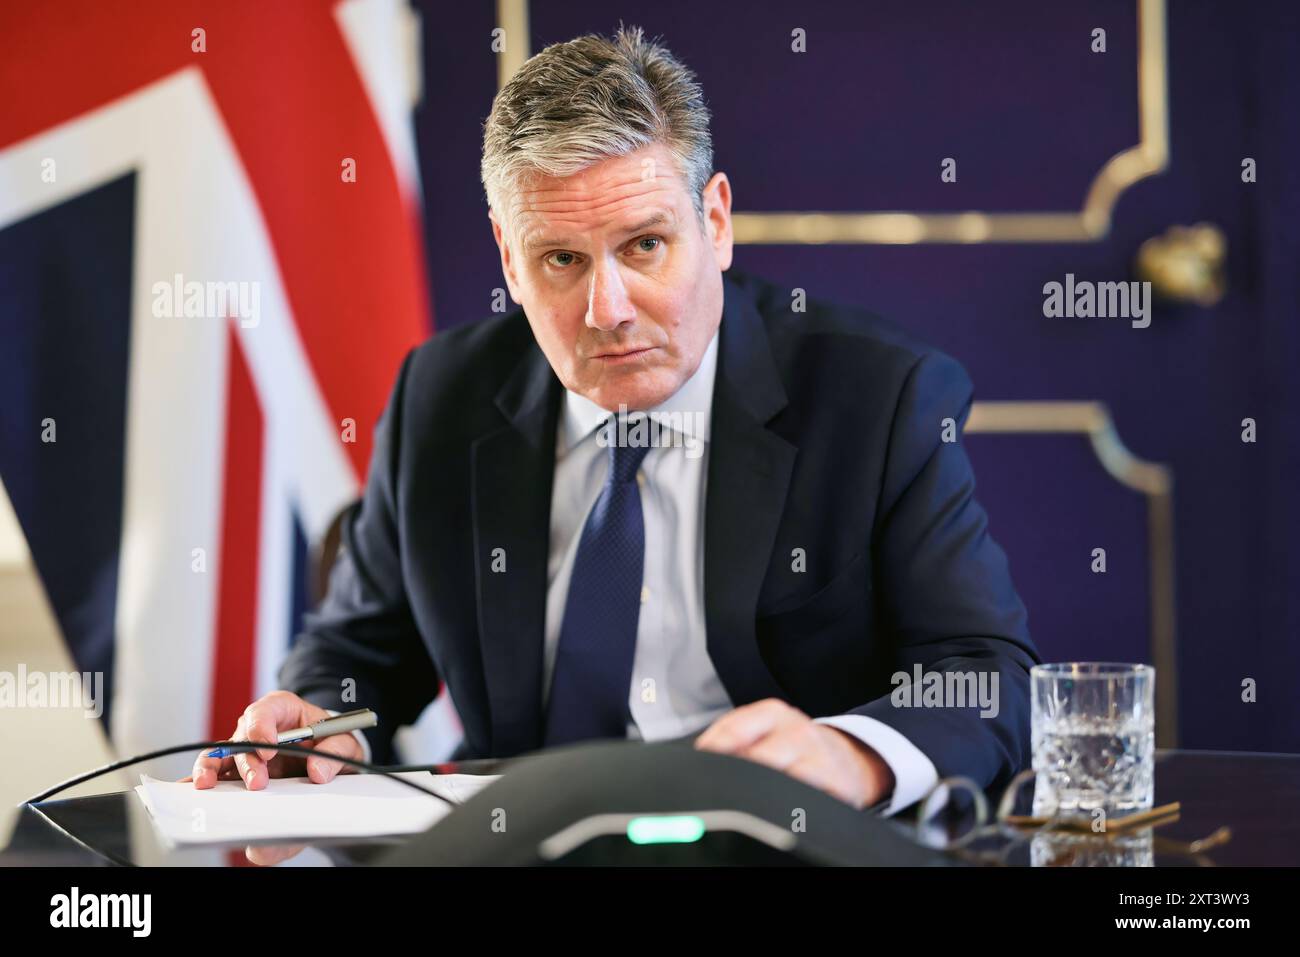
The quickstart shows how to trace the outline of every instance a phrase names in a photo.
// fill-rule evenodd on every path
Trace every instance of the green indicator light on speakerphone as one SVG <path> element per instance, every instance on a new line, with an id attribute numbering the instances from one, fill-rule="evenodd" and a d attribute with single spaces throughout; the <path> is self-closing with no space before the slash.
<path id="1" fill-rule="evenodd" d="M 680 815 L 682 816 L 654 816 L 634 818 L 627 823 L 627 839 L 636 844 L 687 843 L 698 841 L 706 831 L 705 822 L 698 816 Z"/>

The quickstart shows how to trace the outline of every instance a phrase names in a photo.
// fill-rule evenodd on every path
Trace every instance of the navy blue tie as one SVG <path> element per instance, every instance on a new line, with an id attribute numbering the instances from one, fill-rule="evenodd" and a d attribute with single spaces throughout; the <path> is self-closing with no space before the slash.
<path id="1" fill-rule="evenodd" d="M 625 738 L 630 717 L 629 698 L 641 600 L 644 558 L 644 521 L 636 474 L 650 446 L 619 446 L 616 439 L 628 431 L 614 428 L 614 420 L 607 420 L 609 466 L 606 481 L 582 529 L 566 600 L 547 707 L 545 747 L 595 738 Z"/>

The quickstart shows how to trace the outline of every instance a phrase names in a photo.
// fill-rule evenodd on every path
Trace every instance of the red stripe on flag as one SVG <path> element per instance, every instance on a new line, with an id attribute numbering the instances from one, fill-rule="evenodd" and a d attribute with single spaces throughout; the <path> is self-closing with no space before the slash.
<path id="1" fill-rule="evenodd" d="M 376 115 L 331 9 L 288 3 L 264 3 L 240 17 L 223 50 L 210 46 L 204 69 L 265 218 L 297 328 L 338 435 L 344 418 L 355 420 L 357 441 L 344 445 L 359 480 L 367 473 L 371 434 L 406 352 L 426 336 L 428 311 L 418 227 L 407 206 Z M 343 160 L 355 161 L 356 182 L 343 181 Z"/>
<path id="2" fill-rule="evenodd" d="M 212 675 L 213 679 L 209 727 L 211 739 L 224 739 L 233 733 L 239 716 L 253 699 L 256 637 L 260 515 L 262 488 L 264 425 L 252 378 L 233 324 L 229 324 L 227 408 L 221 537 L 219 551 L 219 587 Z"/>

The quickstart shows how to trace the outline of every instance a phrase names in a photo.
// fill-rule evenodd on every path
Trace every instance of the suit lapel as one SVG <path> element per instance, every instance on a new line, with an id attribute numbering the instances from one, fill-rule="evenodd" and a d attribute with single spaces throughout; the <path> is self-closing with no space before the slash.
<path id="1" fill-rule="evenodd" d="M 762 320 L 749 294 L 724 273 L 724 310 L 721 328 L 719 362 L 714 391 L 706 498 L 704 586 L 708 651 L 711 659 L 735 706 L 782 693 L 760 655 L 755 630 L 755 611 L 786 499 L 798 449 L 765 426 L 787 403 Z"/>
<path id="2" fill-rule="evenodd" d="M 502 758 L 542 747 L 541 685 L 542 681 L 550 506 L 555 456 L 555 432 L 562 390 L 543 354 L 530 339 L 528 353 L 496 396 L 496 403 L 508 423 L 474 441 L 472 453 L 472 484 L 478 620 L 492 731 L 491 753 Z"/>

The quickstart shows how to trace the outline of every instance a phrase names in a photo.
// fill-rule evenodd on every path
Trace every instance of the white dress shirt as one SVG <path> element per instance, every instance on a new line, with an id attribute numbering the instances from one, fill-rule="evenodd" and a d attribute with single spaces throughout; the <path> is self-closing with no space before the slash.
<path id="1" fill-rule="evenodd" d="M 734 707 L 707 652 L 703 581 L 705 500 L 712 397 L 717 364 L 718 336 L 716 332 L 695 373 L 674 395 L 646 413 L 659 427 L 660 442 L 647 453 L 638 474 L 645 531 L 643 587 L 629 700 L 628 738 L 650 741 L 680 737 L 702 730 Z M 566 390 L 556 437 L 556 453 L 551 510 L 545 626 L 543 708 L 548 697 L 570 580 L 583 525 L 602 489 L 608 467 L 608 451 L 600 427 L 612 414 L 581 395 Z M 932 761 L 903 734 L 874 718 L 847 713 L 814 719 L 850 734 L 875 750 L 895 775 L 895 789 L 881 812 L 889 816 L 923 798 L 939 779 Z M 362 732 L 356 733 L 369 761 L 370 750 Z"/>

